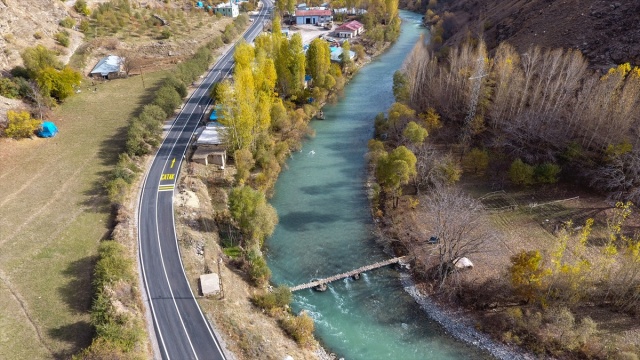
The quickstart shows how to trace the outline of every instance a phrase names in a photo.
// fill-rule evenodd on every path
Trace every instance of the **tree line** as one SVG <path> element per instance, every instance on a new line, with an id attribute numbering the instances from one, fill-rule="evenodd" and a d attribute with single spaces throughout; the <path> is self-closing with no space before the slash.
<path id="1" fill-rule="evenodd" d="M 529 249 L 513 253 L 504 276 L 477 283 L 453 268 L 456 258 L 484 250 L 484 245 L 498 240 L 500 236 L 485 225 L 490 223 L 478 201 L 447 185 L 457 182 L 462 170 L 478 174 L 488 171 L 494 178 L 503 177 L 520 186 L 557 182 L 560 176 L 608 193 L 611 198 L 637 201 L 638 142 L 637 137 L 640 70 L 624 63 L 601 74 L 590 70 L 578 51 L 532 48 L 520 55 L 509 44 L 501 44 L 491 57 L 482 41 L 471 41 L 451 50 L 445 58 L 437 57 L 421 40 L 410 55 L 403 70 L 394 76 L 394 94 L 397 101 L 387 113 L 376 118 L 376 137 L 385 141 L 371 140 L 370 151 L 382 191 L 374 201 L 378 215 L 383 215 L 384 206 L 379 197 L 393 196 L 413 184 L 417 193 L 424 189 L 430 190 L 423 205 L 434 222 L 434 261 L 417 257 L 415 267 L 419 274 L 448 285 L 447 293 L 464 305 L 482 310 L 495 309 L 499 314 L 486 319 L 484 330 L 495 334 L 507 342 L 526 345 L 536 353 L 556 356 L 567 354 L 588 358 L 631 355 L 637 348 L 608 349 L 595 321 L 586 316 L 578 318 L 573 311 L 577 307 L 592 304 L 633 317 L 640 309 L 640 241 L 629 223 L 634 207 L 631 201 L 619 202 L 607 215 L 604 228 L 593 234 L 594 219 L 587 219 L 584 224 L 565 223 L 551 249 Z M 435 150 L 435 145 L 419 141 L 428 135 L 457 145 L 463 152 L 459 158 Z M 395 162 L 395 168 L 379 154 L 406 146 L 416 157 L 414 172 L 412 157 L 405 156 L 405 166 Z M 408 251 L 420 254 L 422 244 L 418 241 L 405 244 Z M 396 188 L 389 179 L 403 179 Z M 417 206 L 417 199 L 409 198 L 410 206 Z"/>
<path id="2" fill-rule="evenodd" d="M 640 119 L 640 70 L 624 63 L 602 74 L 589 70 L 587 62 L 579 51 L 533 47 L 520 55 L 510 44 L 502 43 L 490 58 L 484 41 L 471 41 L 452 49 L 443 61 L 435 56 L 422 41 L 417 44 L 407 61 L 405 75 L 408 81 L 409 105 L 421 114 L 435 108 L 447 126 L 458 129 L 462 134 L 458 140 L 468 146 L 475 145 L 486 147 L 533 166 L 544 163 L 555 164 L 567 170 L 566 175 L 594 188 L 608 192 L 613 199 L 640 200 L 639 182 L 640 169 L 638 139 L 634 134 Z"/>

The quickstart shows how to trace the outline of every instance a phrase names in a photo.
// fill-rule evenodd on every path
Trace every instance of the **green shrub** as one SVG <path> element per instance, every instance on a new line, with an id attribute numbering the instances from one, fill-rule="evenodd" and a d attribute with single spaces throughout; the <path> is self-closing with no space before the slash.
<path id="1" fill-rule="evenodd" d="M 241 248 L 237 246 L 232 246 L 234 247 L 229 247 L 223 248 L 223 253 L 227 256 L 231 257 L 232 258 L 237 258 L 241 256 L 242 254 L 242 250 Z"/>
<path id="2" fill-rule="evenodd" d="M 36 31 L 33 36 L 34 36 L 35 39 L 39 39 L 38 40 L 43 38 L 43 35 L 41 31 Z"/>
<path id="3" fill-rule="evenodd" d="M 298 316 L 288 316 L 281 320 L 281 325 L 283 328 L 299 345 L 307 347 L 312 345 L 314 341 L 313 335 L 314 327 L 313 319 L 308 314 L 304 313 Z"/>
<path id="4" fill-rule="evenodd" d="M 251 250 L 247 256 L 249 264 L 249 274 L 251 278 L 257 286 L 262 286 L 267 284 L 271 277 L 271 272 L 266 263 L 265 259 L 259 251 L 255 250 Z"/>
<path id="5" fill-rule="evenodd" d="M 561 171 L 560 166 L 552 163 L 544 163 L 535 167 L 534 172 L 535 181 L 539 183 L 545 183 L 552 184 L 558 181 L 557 177 Z"/>
<path id="6" fill-rule="evenodd" d="M 165 85 L 168 85 L 172 87 L 177 91 L 181 98 L 182 98 L 186 97 L 188 93 L 187 88 L 184 82 L 183 82 L 174 75 L 170 75 L 164 82 Z"/>
<path id="7" fill-rule="evenodd" d="M 534 169 L 531 165 L 526 164 L 520 159 L 516 159 L 511 165 L 508 174 L 510 179 L 514 184 L 521 185 L 529 185 L 533 184 L 534 180 Z"/>
<path id="8" fill-rule="evenodd" d="M 3 77 L 0 77 L 0 95 L 9 98 L 14 99 L 20 97 L 20 90 L 17 84 L 11 79 Z"/>
<path id="9" fill-rule="evenodd" d="M 65 18 L 59 22 L 59 25 L 65 28 L 70 29 L 76 24 L 74 19 L 71 18 L 71 17 L 67 17 Z"/>
<path id="10" fill-rule="evenodd" d="M 80 22 L 79 29 L 80 31 L 86 34 L 90 29 L 90 24 L 88 20 L 84 20 L 84 19 Z"/>
<path id="11" fill-rule="evenodd" d="M 169 85 L 163 85 L 155 94 L 155 98 L 153 104 L 158 106 L 162 108 L 166 114 L 173 114 L 176 108 L 182 104 L 182 99 L 180 95 L 176 90 L 176 89 Z"/>
<path id="12" fill-rule="evenodd" d="M 292 298 L 292 294 L 289 288 L 283 285 L 279 285 L 274 291 L 265 293 L 265 294 L 254 295 L 252 299 L 253 303 L 257 306 L 263 309 L 268 310 L 272 310 L 278 308 L 283 308 L 289 305 Z"/>
<path id="13" fill-rule="evenodd" d="M 90 11 L 87 5 L 86 0 L 76 0 L 75 4 L 74 5 L 74 10 L 80 14 L 87 16 L 90 15 Z"/>
<path id="14" fill-rule="evenodd" d="M 161 31 L 160 38 L 163 39 L 168 39 L 172 36 L 172 32 L 168 29 L 164 29 Z"/>
<path id="15" fill-rule="evenodd" d="M 54 35 L 54 39 L 61 45 L 65 47 L 67 47 L 71 44 L 70 43 L 69 33 L 65 31 L 60 31 L 62 32 L 59 32 Z"/>
<path id="16" fill-rule="evenodd" d="M 488 166 L 489 162 L 489 155 L 487 150 L 483 149 L 473 148 L 464 156 L 463 161 L 463 165 L 466 169 L 475 174 L 481 173 L 485 171 Z"/>

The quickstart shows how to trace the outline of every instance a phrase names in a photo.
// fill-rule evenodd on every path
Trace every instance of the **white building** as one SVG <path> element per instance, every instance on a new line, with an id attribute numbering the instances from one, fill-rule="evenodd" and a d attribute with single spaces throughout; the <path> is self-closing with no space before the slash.
<path id="1" fill-rule="evenodd" d="M 296 20 L 296 25 L 311 24 L 324 24 L 329 23 L 333 21 L 333 17 L 331 11 L 326 9 L 322 10 L 318 9 L 316 10 L 296 10 L 295 14 Z"/>
<path id="2" fill-rule="evenodd" d="M 213 10 L 216 14 L 220 13 L 224 16 L 235 18 L 239 15 L 239 8 L 237 4 L 232 2 L 227 2 L 229 3 L 222 3 L 216 6 L 217 7 Z"/>

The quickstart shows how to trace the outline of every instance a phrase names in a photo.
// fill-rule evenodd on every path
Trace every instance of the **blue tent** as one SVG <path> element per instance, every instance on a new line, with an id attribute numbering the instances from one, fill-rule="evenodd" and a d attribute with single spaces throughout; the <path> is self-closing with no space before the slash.
<path id="1" fill-rule="evenodd" d="M 38 132 L 37 135 L 44 138 L 47 138 L 55 136 L 58 132 L 58 128 L 56 126 L 53 122 L 43 122 L 41 126 L 41 128 Z"/>

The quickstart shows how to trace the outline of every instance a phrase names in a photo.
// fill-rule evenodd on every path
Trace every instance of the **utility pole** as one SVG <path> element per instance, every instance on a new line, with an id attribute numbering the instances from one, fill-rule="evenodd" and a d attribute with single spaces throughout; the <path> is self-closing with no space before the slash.
<path id="1" fill-rule="evenodd" d="M 142 69 L 142 67 L 140 64 L 140 72 L 142 81 L 143 89 L 146 89 L 145 85 L 144 80 Z"/>
<path id="2" fill-rule="evenodd" d="M 220 291 L 221 296 L 220 299 L 224 299 L 224 289 L 222 279 L 221 269 L 222 257 L 219 257 L 217 262 L 218 268 L 219 283 Z"/>

